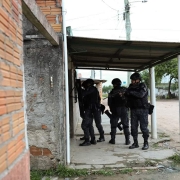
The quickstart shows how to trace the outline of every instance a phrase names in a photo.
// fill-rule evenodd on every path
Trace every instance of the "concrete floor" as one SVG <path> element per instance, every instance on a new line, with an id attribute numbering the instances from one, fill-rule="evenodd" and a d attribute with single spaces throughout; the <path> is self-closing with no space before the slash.
<path id="1" fill-rule="evenodd" d="M 169 146 L 169 142 L 170 138 L 164 137 L 159 137 L 156 140 L 149 138 L 149 142 L 150 148 L 144 151 L 142 149 L 143 141 L 142 134 L 139 134 L 139 148 L 133 149 L 129 149 L 129 145 L 124 145 L 125 140 L 122 131 L 117 130 L 116 143 L 115 145 L 109 144 L 110 137 L 109 132 L 110 134 L 110 128 L 109 119 L 106 115 L 102 115 L 102 123 L 105 133 L 105 142 L 98 143 L 95 145 L 93 145 L 82 147 L 78 145 L 82 142 L 78 139 L 83 136 L 83 132 L 81 128 L 81 122 L 79 122 L 76 132 L 76 136 L 71 140 L 71 163 L 70 167 L 78 169 L 86 168 L 89 169 L 114 168 L 140 167 L 148 166 L 148 163 L 154 163 L 158 166 L 160 164 L 168 165 L 170 162 L 167 158 L 175 154 L 177 151 Z M 96 137 L 98 140 L 99 135 L 96 127 L 94 126 Z M 133 142 L 132 137 L 131 138 L 131 142 Z"/>

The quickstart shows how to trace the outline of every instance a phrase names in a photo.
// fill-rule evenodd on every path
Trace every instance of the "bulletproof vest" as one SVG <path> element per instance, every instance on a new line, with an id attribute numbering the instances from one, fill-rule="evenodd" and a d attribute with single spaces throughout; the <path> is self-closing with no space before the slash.
<path id="1" fill-rule="evenodd" d="M 129 97 L 128 98 L 128 106 L 131 108 L 143 108 L 148 109 L 148 91 L 147 87 L 144 83 L 140 83 L 136 85 L 132 85 L 132 83 L 129 87 L 128 90 L 130 93 Z M 138 92 L 139 94 L 137 97 Z M 140 95 L 142 96 L 139 96 Z"/>
<path id="2" fill-rule="evenodd" d="M 92 104 L 100 104 L 100 98 L 99 93 L 96 87 L 92 86 L 88 88 L 85 90 L 90 92 L 90 93 L 84 96 L 84 106 L 87 107 Z"/>
<path id="3" fill-rule="evenodd" d="M 115 107 L 119 107 L 126 106 L 126 99 L 124 95 L 122 96 L 119 95 L 119 93 L 124 93 L 126 90 L 126 88 L 122 87 L 116 87 L 112 89 L 108 96 L 108 104 L 111 108 L 112 106 Z"/>

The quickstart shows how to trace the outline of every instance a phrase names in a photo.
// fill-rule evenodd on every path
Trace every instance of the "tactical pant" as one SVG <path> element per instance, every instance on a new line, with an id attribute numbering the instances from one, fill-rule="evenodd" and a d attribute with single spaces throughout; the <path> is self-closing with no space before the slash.
<path id="1" fill-rule="evenodd" d="M 131 109 L 131 134 L 136 141 L 138 137 L 138 131 L 139 121 L 140 123 L 140 128 L 143 135 L 144 140 L 147 140 L 149 136 L 148 123 L 148 109 Z"/>
<path id="2" fill-rule="evenodd" d="M 104 132 L 101 122 L 101 112 L 100 108 L 94 108 L 96 109 L 92 109 L 92 113 L 95 121 L 95 123 L 100 135 L 100 137 L 103 137 L 104 136 Z"/>
<path id="3" fill-rule="evenodd" d="M 82 122 L 81 127 L 83 130 L 84 131 L 84 135 L 85 139 L 89 139 L 90 135 L 92 140 L 93 138 L 94 140 L 95 135 L 94 134 L 93 119 L 93 116 L 90 108 L 86 108 L 88 109 L 85 109 L 84 118 Z"/>
<path id="4" fill-rule="evenodd" d="M 111 139 L 115 139 L 116 131 L 119 119 L 121 118 L 121 122 L 123 127 L 124 134 L 125 136 L 129 136 L 130 135 L 129 128 L 129 121 L 128 117 L 127 108 L 125 107 L 117 107 L 113 109 L 112 112 L 112 118 L 110 119 L 111 127 Z"/>

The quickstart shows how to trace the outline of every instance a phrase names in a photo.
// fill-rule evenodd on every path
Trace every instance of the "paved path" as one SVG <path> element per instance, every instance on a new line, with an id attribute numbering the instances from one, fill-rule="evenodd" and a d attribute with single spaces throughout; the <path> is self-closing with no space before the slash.
<path id="1" fill-rule="evenodd" d="M 71 139 L 71 167 L 80 169 L 81 168 L 94 168 L 115 167 L 120 168 L 136 166 L 137 167 L 146 166 L 148 161 L 155 161 L 157 166 L 159 164 L 158 162 L 161 161 L 160 163 L 165 165 L 172 163 L 166 159 L 171 156 L 176 153 L 176 152 L 180 147 L 178 143 L 179 133 L 178 129 L 179 127 L 178 119 L 179 114 L 178 111 L 179 107 L 178 105 L 178 101 L 157 101 L 156 107 L 157 109 L 157 117 L 158 135 L 158 139 L 155 140 L 150 138 L 149 140 L 150 144 L 150 148 L 146 151 L 142 151 L 141 148 L 143 144 L 143 139 L 141 134 L 139 134 L 139 143 L 140 147 L 136 149 L 130 150 L 128 146 L 124 145 L 124 135 L 119 130 L 116 139 L 116 144 L 114 145 L 109 144 L 108 142 L 110 138 L 109 132 L 110 132 L 109 118 L 105 115 L 102 116 L 102 124 L 104 128 L 106 136 L 105 135 L 106 141 L 98 144 L 85 147 L 80 147 L 78 144 L 82 142 L 79 139 L 83 133 L 80 126 L 81 122 L 79 122 L 77 129 L 75 138 Z M 98 132 L 95 126 L 96 139 L 99 137 Z M 169 141 L 172 136 L 173 132 L 173 140 Z M 151 121 L 150 116 L 149 117 L 149 121 Z M 131 139 L 132 142 L 132 136 Z"/>

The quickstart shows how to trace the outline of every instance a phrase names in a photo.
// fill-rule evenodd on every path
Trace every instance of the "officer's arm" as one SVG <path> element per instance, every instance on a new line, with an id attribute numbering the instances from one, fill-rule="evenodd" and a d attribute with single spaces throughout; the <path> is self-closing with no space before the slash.
<path id="1" fill-rule="evenodd" d="M 144 84 L 142 84 L 141 86 L 140 84 L 139 91 L 128 91 L 129 95 L 130 95 L 134 96 L 138 98 L 142 98 L 146 95 L 148 90 L 147 89 L 146 85 Z"/>
<path id="2" fill-rule="evenodd" d="M 88 95 L 94 93 L 95 89 L 96 88 L 91 88 L 87 89 L 87 90 L 83 92 L 83 97 Z"/>

